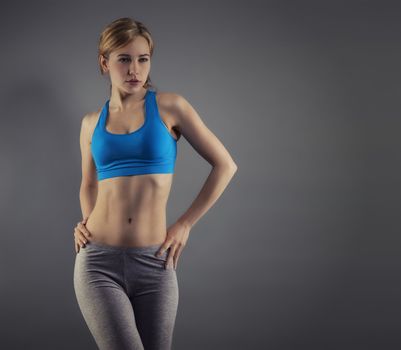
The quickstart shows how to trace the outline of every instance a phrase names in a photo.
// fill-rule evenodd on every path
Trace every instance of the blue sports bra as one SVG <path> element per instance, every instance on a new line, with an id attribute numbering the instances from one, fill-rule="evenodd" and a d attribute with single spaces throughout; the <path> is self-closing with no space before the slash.
<path id="1" fill-rule="evenodd" d="M 174 173 L 175 164 L 177 152 L 177 140 L 173 137 L 160 117 L 156 101 L 156 91 L 147 90 L 145 97 L 145 119 L 143 125 L 134 132 L 126 134 L 114 134 L 106 130 L 106 121 L 109 109 L 109 100 L 104 104 L 92 136 L 91 149 L 96 168 L 98 180 L 115 177 L 159 173 Z"/>

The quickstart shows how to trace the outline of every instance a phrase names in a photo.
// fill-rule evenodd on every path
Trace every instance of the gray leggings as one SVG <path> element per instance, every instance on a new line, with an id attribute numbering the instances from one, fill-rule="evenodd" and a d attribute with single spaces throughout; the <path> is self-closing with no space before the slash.
<path id="1" fill-rule="evenodd" d="M 74 269 L 74 288 L 79 307 L 86 323 L 99 349 L 104 350 L 170 350 L 172 345 L 173 332 L 178 305 L 179 293 L 176 270 L 169 266 L 165 269 L 169 248 L 159 257 L 154 256 L 162 244 L 139 247 L 123 247 L 100 244 L 90 241 L 76 254 Z"/>

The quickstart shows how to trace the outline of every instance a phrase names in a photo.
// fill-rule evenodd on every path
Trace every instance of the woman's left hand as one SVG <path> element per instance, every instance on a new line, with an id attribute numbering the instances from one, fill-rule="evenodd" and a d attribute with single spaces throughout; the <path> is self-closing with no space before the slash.
<path id="1" fill-rule="evenodd" d="M 191 227 L 181 222 L 177 221 L 167 229 L 167 236 L 165 241 L 155 255 L 159 257 L 170 247 L 169 255 L 168 255 L 165 267 L 166 268 L 173 265 L 174 269 L 176 269 L 179 257 L 182 251 L 185 246 L 188 239 Z"/>

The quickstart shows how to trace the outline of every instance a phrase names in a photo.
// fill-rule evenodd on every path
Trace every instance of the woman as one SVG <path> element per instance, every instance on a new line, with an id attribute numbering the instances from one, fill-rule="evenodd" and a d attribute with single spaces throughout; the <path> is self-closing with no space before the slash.
<path id="1" fill-rule="evenodd" d="M 82 182 L 80 190 L 80 199 L 83 221 L 78 223 L 74 231 L 76 256 L 74 270 L 74 288 L 81 312 L 99 348 L 107 350 L 118 349 L 170 349 L 178 304 L 177 263 L 193 226 L 218 199 L 236 171 L 236 165 L 223 145 L 205 125 L 197 113 L 187 100 L 178 94 L 157 92 L 151 89 L 150 74 L 150 59 L 153 53 L 153 43 L 150 33 L 142 23 L 129 18 L 122 18 L 114 21 L 104 29 L 99 42 L 99 62 L 101 73 L 109 76 L 111 83 L 111 96 L 99 111 L 84 115 L 81 125 L 80 143 L 82 158 Z M 178 139 L 183 135 L 198 153 L 212 165 L 212 170 L 200 192 L 188 210 L 170 227 L 166 229 L 166 206 L 174 172 Z"/>

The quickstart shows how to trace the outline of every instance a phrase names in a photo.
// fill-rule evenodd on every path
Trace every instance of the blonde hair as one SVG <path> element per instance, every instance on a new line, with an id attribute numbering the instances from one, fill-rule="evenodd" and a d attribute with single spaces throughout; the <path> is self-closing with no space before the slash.
<path id="1" fill-rule="evenodd" d="M 115 20 L 105 27 L 100 36 L 98 46 L 98 62 L 101 75 L 105 74 L 100 63 L 100 57 L 101 55 L 108 59 L 111 52 L 126 45 L 139 36 L 141 36 L 146 39 L 149 45 L 150 55 L 152 58 L 154 47 L 154 43 L 152 39 L 150 31 L 145 26 L 142 22 L 133 19 L 129 17 L 123 17 Z M 155 86 L 153 85 L 149 74 L 143 88 L 150 88 L 155 89 Z"/>

